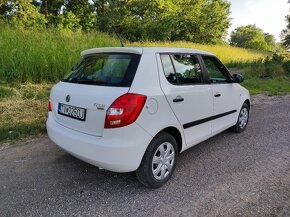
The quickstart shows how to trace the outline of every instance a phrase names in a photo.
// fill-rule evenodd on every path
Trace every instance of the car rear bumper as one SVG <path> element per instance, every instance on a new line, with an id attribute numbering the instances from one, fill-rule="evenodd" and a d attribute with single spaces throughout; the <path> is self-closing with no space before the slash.
<path id="1" fill-rule="evenodd" d="M 105 129 L 102 137 L 97 137 L 76 131 L 63 126 L 55 121 L 52 116 L 49 116 L 46 125 L 49 138 L 60 147 L 72 155 L 90 164 L 115 172 L 129 172 L 137 170 L 140 164 L 147 147 L 152 138 L 145 130 L 141 128 L 138 124 L 134 123 L 126 127 L 114 129 Z"/>

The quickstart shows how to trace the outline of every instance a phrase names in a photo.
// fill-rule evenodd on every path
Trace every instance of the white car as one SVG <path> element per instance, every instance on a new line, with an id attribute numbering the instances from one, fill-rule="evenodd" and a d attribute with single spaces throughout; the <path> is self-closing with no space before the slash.
<path id="1" fill-rule="evenodd" d="M 47 129 L 49 138 L 60 147 L 72 155 L 86 162 L 104 169 L 116 172 L 127 172 L 136 171 L 139 181 L 149 187 L 156 188 L 160 187 L 169 180 L 173 173 L 178 159 L 178 154 L 195 145 L 231 127 L 236 132 L 241 132 L 245 130 L 249 119 L 250 105 L 249 91 L 239 85 L 244 79 L 239 75 L 232 76 L 223 64 L 212 54 L 198 50 L 175 48 L 149 48 L 119 47 L 117 48 L 96 48 L 81 52 L 82 58 L 73 68 L 71 72 L 60 82 L 52 88 L 49 103 L 49 114 L 47 122 Z"/>

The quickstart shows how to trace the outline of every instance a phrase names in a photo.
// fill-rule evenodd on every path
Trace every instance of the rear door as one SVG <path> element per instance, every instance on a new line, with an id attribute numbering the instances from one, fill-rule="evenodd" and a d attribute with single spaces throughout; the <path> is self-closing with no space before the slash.
<path id="1" fill-rule="evenodd" d="M 53 106 L 52 114 L 55 120 L 60 124 L 66 127 L 88 134 L 96 136 L 102 136 L 103 134 L 106 112 L 110 105 L 120 96 L 128 92 L 134 78 L 140 59 L 140 55 L 135 54 L 117 53 L 99 53 L 88 56 L 85 56 L 73 69 L 71 73 L 65 77 L 64 81 L 59 83 L 52 88 L 50 99 Z"/>
<path id="2" fill-rule="evenodd" d="M 212 130 L 214 134 L 223 130 L 235 124 L 237 120 L 237 115 L 240 98 L 239 90 L 235 84 L 231 82 L 231 76 L 226 68 L 216 57 L 212 56 L 202 56 L 202 57 L 207 73 L 208 80 L 213 93 L 214 99 L 214 114 L 212 124 Z"/>
<path id="3" fill-rule="evenodd" d="M 184 130 L 184 133 L 187 145 L 192 146 L 205 138 L 210 136 L 211 132 L 211 122 L 205 119 L 213 115 L 213 97 L 210 85 L 203 83 L 204 78 L 200 64 L 197 56 L 190 54 L 160 54 L 161 63 L 164 73 L 160 73 L 161 78 L 160 80 L 162 89 L 166 97 L 169 104 Z"/>

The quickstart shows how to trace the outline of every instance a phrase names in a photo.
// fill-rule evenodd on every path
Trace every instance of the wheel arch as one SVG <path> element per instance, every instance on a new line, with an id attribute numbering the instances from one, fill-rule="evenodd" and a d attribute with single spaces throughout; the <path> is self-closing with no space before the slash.
<path id="1" fill-rule="evenodd" d="M 244 104 L 247 104 L 249 106 L 249 110 L 251 110 L 251 103 L 249 99 L 246 99 L 244 102 Z"/>
<path id="2" fill-rule="evenodd" d="M 178 149 L 179 154 L 182 150 L 183 145 L 183 141 L 181 133 L 176 127 L 167 127 L 163 129 L 158 133 L 163 132 L 167 133 L 171 135 L 172 135 L 175 139 L 177 143 Z"/>

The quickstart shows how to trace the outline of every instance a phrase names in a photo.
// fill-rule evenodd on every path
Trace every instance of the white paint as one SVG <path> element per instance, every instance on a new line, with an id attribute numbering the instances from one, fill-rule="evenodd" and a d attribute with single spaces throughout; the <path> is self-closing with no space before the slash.
<path id="1" fill-rule="evenodd" d="M 162 130 L 168 127 L 174 127 L 180 132 L 182 139 L 182 151 L 187 149 L 235 124 L 241 107 L 244 101 L 249 98 L 249 92 L 238 84 L 209 84 L 176 86 L 169 83 L 165 77 L 160 59 L 160 53 L 183 53 L 213 55 L 206 52 L 189 49 L 171 48 L 119 48 L 107 49 L 92 49 L 82 54 L 88 54 L 94 52 L 138 52 L 142 51 L 141 59 L 133 82 L 130 88 L 108 87 L 60 82 L 53 87 L 50 98 L 53 103 L 53 112 L 49 112 L 47 123 L 47 129 L 49 138 L 66 151 L 78 158 L 93 165 L 115 172 L 128 172 L 137 170 L 148 146 L 154 137 Z M 128 126 L 112 129 L 104 129 L 104 123 L 107 109 L 118 97 L 127 92 L 147 95 L 147 101 L 137 120 Z M 67 93 L 71 95 L 70 105 L 88 109 L 87 120 L 84 122 L 67 117 L 58 115 L 56 110 L 59 102 L 64 104 Z M 228 112 L 234 109 L 238 110 L 235 114 L 213 121 L 206 122 L 187 129 L 182 128 L 184 124 L 207 118 L 219 114 Z M 185 101 L 178 103 L 172 103 L 173 99 L 180 95 Z M 105 105 L 105 110 L 99 110 L 94 106 L 97 102 Z M 213 94 L 217 91 L 221 93 L 222 97 L 215 99 Z"/>

